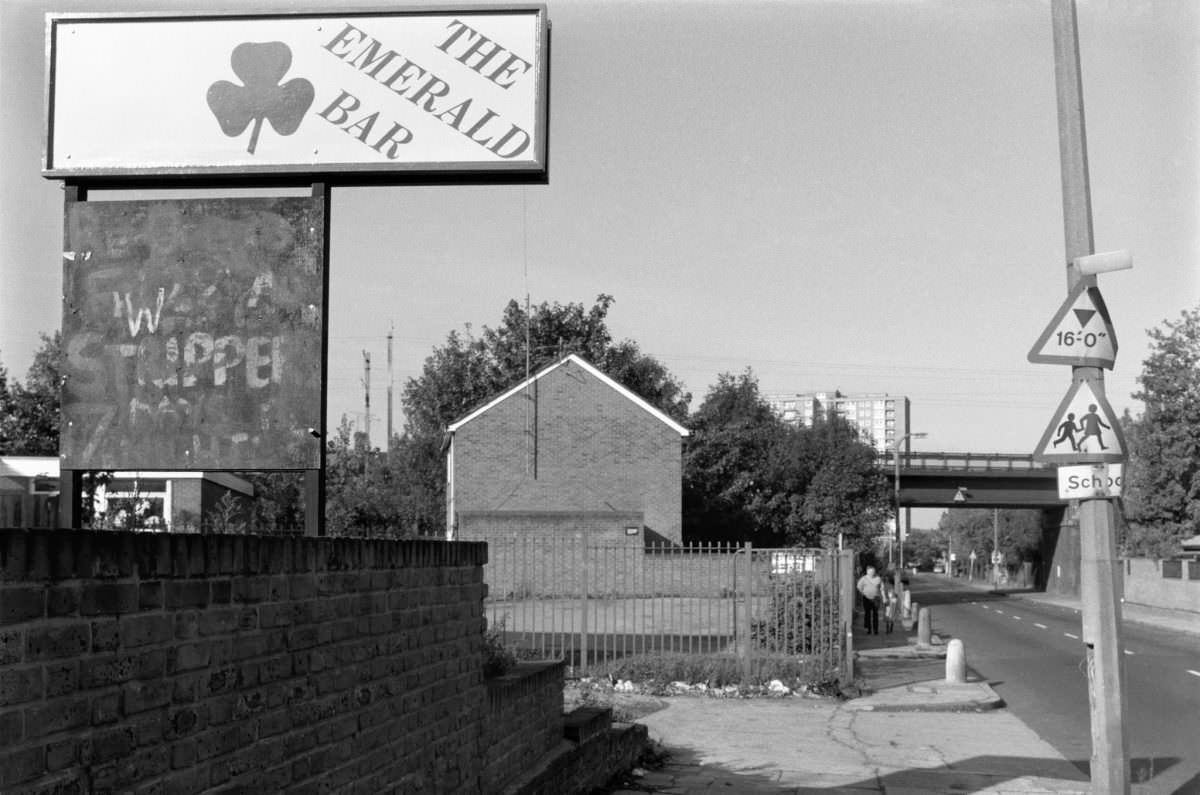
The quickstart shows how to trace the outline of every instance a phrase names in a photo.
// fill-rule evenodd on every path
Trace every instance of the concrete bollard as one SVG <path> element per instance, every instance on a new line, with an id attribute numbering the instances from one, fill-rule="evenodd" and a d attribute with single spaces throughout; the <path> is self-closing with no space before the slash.
<path id="1" fill-rule="evenodd" d="M 919 608 L 919 603 L 916 601 L 911 601 L 907 615 L 908 618 L 912 626 L 916 626 Z"/>
<path id="2" fill-rule="evenodd" d="M 929 608 L 920 608 L 918 615 L 918 645 L 931 645 L 931 617 Z"/>
<path id="3" fill-rule="evenodd" d="M 902 596 L 902 604 L 903 616 L 907 617 L 911 615 L 911 605 L 912 607 L 911 591 L 904 589 Z"/>
<path id="4" fill-rule="evenodd" d="M 950 684 L 962 684 L 966 682 L 966 672 L 965 649 L 962 641 L 956 638 L 949 641 L 947 645 L 946 664 L 946 682 Z"/>

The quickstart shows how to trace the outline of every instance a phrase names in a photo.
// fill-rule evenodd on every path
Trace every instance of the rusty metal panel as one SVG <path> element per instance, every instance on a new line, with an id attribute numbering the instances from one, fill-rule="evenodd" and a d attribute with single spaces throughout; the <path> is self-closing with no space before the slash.
<path id="1" fill-rule="evenodd" d="M 67 204 L 63 272 L 64 295 L 63 340 L 67 356 L 62 397 L 64 426 L 60 444 L 62 467 L 69 469 L 228 469 L 315 468 L 319 466 L 323 367 L 324 277 L 324 205 L 320 197 L 86 202 Z"/>

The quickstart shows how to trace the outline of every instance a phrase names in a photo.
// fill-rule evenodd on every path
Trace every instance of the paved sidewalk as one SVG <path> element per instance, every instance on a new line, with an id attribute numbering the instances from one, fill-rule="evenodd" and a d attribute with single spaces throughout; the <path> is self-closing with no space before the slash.
<path id="1" fill-rule="evenodd" d="M 656 792 L 666 795 L 692 795 L 717 792 L 762 795 L 769 793 L 886 793 L 890 795 L 916 795 L 920 793 L 1085 793 L 1090 790 L 1082 771 L 1005 710 L 953 713 L 865 711 L 832 701 L 801 698 L 728 700 L 684 696 L 669 699 L 668 708 L 642 718 L 652 738 L 662 744 L 670 755 L 665 768 L 648 771 L 627 789 L 613 793 Z"/>
<path id="2" fill-rule="evenodd" d="M 924 646 L 915 643 L 915 630 L 906 630 L 898 623 L 893 634 L 865 635 L 855 626 L 856 670 L 866 687 L 862 696 L 846 701 L 797 697 L 770 699 L 717 699 L 698 696 L 668 697 L 668 707 L 640 719 L 669 755 L 663 768 L 649 770 L 614 795 L 655 792 L 663 795 L 817 793 L 911 795 L 941 793 L 1089 793 L 1088 760 L 1068 760 L 1010 712 L 989 685 L 968 668 L 966 684 L 945 684 L 945 647 L 936 635 Z M 1200 618 L 1196 614 L 1125 604 L 1124 619 L 1176 631 L 1200 634 Z M 1001 589 L 1005 597 L 1030 600 L 1080 610 L 1079 599 L 1018 589 Z M 1135 784 L 1133 792 L 1147 792 L 1151 790 Z M 991 592 L 985 582 L 973 586 Z"/>

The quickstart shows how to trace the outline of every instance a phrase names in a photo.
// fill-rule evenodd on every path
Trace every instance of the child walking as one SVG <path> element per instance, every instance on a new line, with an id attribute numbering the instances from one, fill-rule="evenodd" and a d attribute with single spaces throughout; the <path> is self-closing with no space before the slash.
<path id="1" fill-rule="evenodd" d="M 895 620 L 898 614 L 899 608 L 899 599 L 892 582 L 885 578 L 883 583 L 882 602 L 882 610 L 886 634 L 891 634 L 893 630 Z"/>

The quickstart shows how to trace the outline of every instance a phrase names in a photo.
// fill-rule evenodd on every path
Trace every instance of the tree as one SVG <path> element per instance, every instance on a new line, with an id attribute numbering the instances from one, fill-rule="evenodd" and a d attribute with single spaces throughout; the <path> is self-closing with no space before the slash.
<path id="1" fill-rule="evenodd" d="M 885 474 L 878 466 L 874 448 L 864 442 L 857 429 L 839 416 L 814 422 L 812 427 L 795 429 L 781 441 L 798 463 L 792 469 L 803 476 L 811 473 L 800 504 L 798 514 L 788 517 L 786 526 L 780 528 L 789 544 L 829 548 L 835 548 L 840 541 L 845 547 L 861 550 L 867 549 L 879 534 L 890 513 L 890 496 Z M 785 484 L 784 494 L 790 492 L 790 484 Z"/>
<path id="2" fill-rule="evenodd" d="M 946 548 L 952 549 L 961 559 L 974 550 L 986 566 L 994 548 L 994 539 L 998 537 L 999 549 L 1006 555 L 1006 565 L 1015 565 L 1024 561 L 1041 561 L 1040 549 L 1042 533 L 1040 510 L 1022 509 L 951 508 L 942 515 L 937 530 Z"/>
<path id="3" fill-rule="evenodd" d="M 782 510 L 779 501 L 786 498 L 768 484 L 767 463 L 773 446 L 787 428 L 760 396 L 756 378 L 748 368 L 740 377 L 722 372 L 689 422 L 691 434 L 686 443 L 683 462 L 683 521 L 685 538 L 695 541 L 745 541 L 754 538 L 763 539 L 759 520 L 764 513 Z"/>
<path id="4" fill-rule="evenodd" d="M 836 547 L 840 539 L 847 548 L 865 549 L 880 531 L 889 509 L 886 475 L 876 465 L 874 450 L 862 440 L 856 429 L 840 417 L 820 420 L 811 427 L 793 427 L 780 420 L 761 397 L 753 373 L 749 370 L 739 376 L 721 374 L 690 422 L 692 431 L 684 457 L 684 534 L 689 540 L 754 541 L 761 546 Z"/>
<path id="5" fill-rule="evenodd" d="M 303 473 L 294 471 L 245 471 L 236 473 L 254 486 L 254 498 L 249 505 L 249 531 L 259 534 L 290 534 L 303 533 L 305 528 L 305 497 Z"/>
<path id="6" fill-rule="evenodd" d="M 1150 329 L 1151 353 L 1144 361 L 1138 381 L 1142 389 L 1133 395 L 1144 402 L 1145 410 L 1141 417 L 1127 425 L 1130 456 L 1124 492 L 1128 527 L 1121 544 L 1126 554 L 1165 557 L 1175 553 L 1181 540 L 1200 532 L 1200 349 L 1200 306 L 1182 312 L 1179 321 L 1164 321 L 1163 327 Z"/>
<path id="7" fill-rule="evenodd" d="M 5 391 L 3 411 L 0 415 L 0 452 L 11 455 L 57 456 L 59 452 L 60 406 L 60 390 L 64 359 L 60 331 L 50 336 L 41 333 L 42 345 L 35 354 L 24 383 L 14 381 Z"/>
<path id="8" fill-rule="evenodd" d="M 574 352 L 666 414 L 682 422 L 686 418 L 691 396 L 660 362 L 645 353 L 631 340 L 614 342 L 607 324 L 607 314 L 615 299 L 602 293 L 591 308 L 578 303 L 543 303 L 526 310 L 515 300 L 508 301 L 498 327 L 484 327 L 477 337 L 468 325 L 463 332 L 454 331 L 426 358 L 420 376 L 407 380 L 401 398 L 405 414 L 405 433 L 395 442 L 394 457 L 404 464 L 392 486 L 403 502 L 405 519 L 421 534 L 442 533 L 445 525 L 445 460 L 441 445 L 447 425 L 546 366 Z"/>
<path id="9" fill-rule="evenodd" d="M 581 304 L 544 303 L 532 307 L 528 313 L 514 300 L 509 300 L 497 328 L 484 327 L 479 337 L 474 336 L 469 325 L 463 334 L 452 330 L 444 345 L 427 357 L 420 376 L 407 381 L 402 396 L 407 432 L 416 438 L 442 435 L 446 426 L 486 400 L 522 381 L 527 376 L 571 353 L 578 355 L 679 422 L 685 421 L 691 396 L 660 362 L 645 353 L 631 340 L 613 342 L 606 319 L 614 297 L 602 293 L 589 310 Z"/>
<path id="10" fill-rule="evenodd" d="M 934 562 L 940 558 L 944 557 L 949 546 L 947 533 L 942 527 L 931 529 L 913 529 L 907 536 L 904 542 L 904 554 L 906 565 L 913 566 L 923 569 L 930 569 Z M 954 550 L 964 557 L 970 552 L 970 548 L 963 549 L 957 546 Z"/>
<path id="11" fill-rule="evenodd" d="M 0 361 L 0 453 L 6 453 L 10 445 L 9 438 L 14 429 L 10 427 L 12 423 L 11 400 L 8 383 L 8 377 L 7 370 Z"/>

